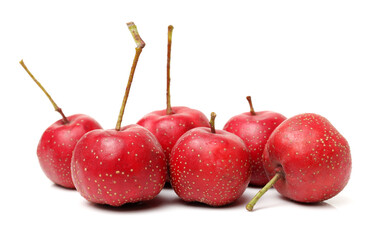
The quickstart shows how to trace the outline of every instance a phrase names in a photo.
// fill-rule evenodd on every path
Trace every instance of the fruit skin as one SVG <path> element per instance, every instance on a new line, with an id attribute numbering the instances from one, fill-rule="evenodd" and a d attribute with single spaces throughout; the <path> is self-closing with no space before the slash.
<path id="1" fill-rule="evenodd" d="M 346 185 L 350 177 L 351 171 L 351 157 L 350 148 L 347 141 L 326 118 L 316 114 L 310 113 L 295 116 L 287 120 L 275 129 L 267 143 L 264 152 L 264 168 L 271 179 L 278 171 L 284 175 L 273 186 L 284 196 L 295 201 L 307 203 L 318 202 L 331 198 L 340 192 Z"/>
<path id="2" fill-rule="evenodd" d="M 178 140 L 172 151 L 169 163 L 169 167 L 171 175 L 171 183 L 174 190 L 180 198 L 188 202 L 201 202 L 213 206 L 221 206 L 229 204 L 238 199 L 243 193 L 247 187 L 251 176 L 251 162 L 246 145 L 239 137 L 231 133 L 221 130 L 216 130 L 216 133 L 212 133 L 210 128 L 200 127 L 188 131 Z"/>
<path id="3" fill-rule="evenodd" d="M 230 119 L 225 125 L 223 129 L 227 131 L 235 134 L 241 138 L 244 141 L 248 148 L 251 156 L 252 162 L 252 173 L 251 177 L 250 184 L 256 186 L 262 186 L 266 184 L 269 180 L 266 175 L 263 165 L 262 157 L 265 145 L 274 129 L 286 119 L 282 114 L 270 111 L 261 111 L 252 113 L 250 112 L 246 112 L 235 116 Z"/>
<path id="4" fill-rule="evenodd" d="M 113 206 L 120 206 L 127 203 L 131 203 L 149 200 L 155 197 L 162 189 L 165 183 L 165 179 L 167 172 L 167 168 L 163 150 L 155 137 L 146 129 L 136 124 L 132 124 L 121 128 L 120 131 L 112 130 L 94 130 L 83 136 L 77 144 L 74 150 L 71 168 L 72 168 L 72 178 L 77 189 L 82 196 L 89 201 L 100 204 L 107 204 Z"/>
<path id="5" fill-rule="evenodd" d="M 172 148 L 180 137 L 186 132 L 191 129 L 198 127 L 210 127 L 209 121 L 205 115 L 201 112 L 197 110 L 186 107 L 180 106 L 178 107 L 172 107 L 172 113 L 168 115 L 166 113 L 166 109 L 162 110 L 154 111 L 146 115 L 140 120 L 136 123 L 146 128 L 154 134 L 163 148 L 166 157 L 168 162 Z"/>
<path id="6" fill-rule="evenodd" d="M 102 128 L 99 123 L 89 116 L 82 114 L 77 114 L 67 117 L 69 123 L 64 124 L 62 120 L 58 120 L 46 129 L 42 135 L 37 148 L 37 154 L 41 168 L 47 177 L 56 184 L 68 188 L 75 188 L 71 176 L 71 163 L 72 153 L 76 144 L 83 135 L 88 132 L 95 129 L 100 129 Z"/>

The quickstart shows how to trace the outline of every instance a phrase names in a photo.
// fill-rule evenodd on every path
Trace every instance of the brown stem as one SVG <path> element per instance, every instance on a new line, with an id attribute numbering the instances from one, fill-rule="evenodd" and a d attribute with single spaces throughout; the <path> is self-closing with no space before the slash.
<path id="1" fill-rule="evenodd" d="M 62 116 L 62 120 L 63 124 L 65 124 L 69 123 L 69 121 L 64 114 L 61 108 L 56 109 L 56 111 Z"/>
<path id="2" fill-rule="evenodd" d="M 61 108 L 60 109 L 54 101 L 49 94 L 40 83 L 33 75 L 29 70 L 25 64 L 23 60 L 22 60 L 19 62 L 21 65 L 29 75 L 39 87 L 45 94 L 48 98 L 52 104 L 56 112 L 57 111 L 62 116 L 62 120 L 63 124 L 67 124 L 69 122 L 65 115 L 64 114 Z"/>
<path id="3" fill-rule="evenodd" d="M 128 22 L 127 25 L 137 45 L 138 46 L 134 49 L 136 50 L 134 58 L 129 77 L 128 82 L 124 96 L 116 125 L 115 130 L 119 131 L 120 130 L 123 117 L 126 104 L 129 94 L 134 75 L 139 57 L 145 45 L 144 41 L 141 38 L 137 30 L 137 29 L 136 25 L 132 22 Z"/>
<path id="4" fill-rule="evenodd" d="M 257 202 L 272 186 L 282 177 L 282 173 L 278 172 L 277 172 L 273 178 L 259 191 L 247 205 L 246 208 L 248 211 L 252 211 L 254 206 Z"/>
<path id="5" fill-rule="evenodd" d="M 253 107 L 252 103 L 251 96 L 247 96 L 246 98 L 248 102 L 250 107 L 250 111 L 252 115 L 256 115 L 256 114 Z"/>
<path id="6" fill-rule="evenodd" d="M 212 133 L 216 133 L 215 126 L 215 121 L 216 115 L 213 111 L 211 114 L 211 118 L 209 124 L 210 122 L 211 131 Z"/>
<path id="7" fill-rule="evenodd" d="M 170 73 L 170 69 L 171 53 L 172 37 L 173 27 L 174 26 L 170 25 L 168 27 L 168 38 L 167 57 L 167 82 L 166 99 L 167 103 L 166 101 L 167 106 L 166 110 L 166 114 L 169 115 L 172 113 L 171 101 L 170 94 L 170 80 L 171 82 Z"/>

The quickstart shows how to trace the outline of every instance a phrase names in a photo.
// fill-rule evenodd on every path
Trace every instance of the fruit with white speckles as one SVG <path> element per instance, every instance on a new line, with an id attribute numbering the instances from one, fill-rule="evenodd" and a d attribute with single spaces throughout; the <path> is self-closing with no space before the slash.
<path id="1" fill-rule="evenodd" d="M 274 129 L 286 119 L 282 114 L 270 111 L 263 111 L 255 112 L 253 108 L 250 95 L 247 97 L 250 107 L 250 111 L 232 117 L 224 126 L 224 130 L 235 134 L 243 140 L 249 149 L 252 161 L 252 172 L 250 184 L 256 186 L 264 186 L 269 180 L 266 175 L 263 166 L 262 157 L 265 145 Z"/>
<path id="2" fill-rule="evenodd" d="M 67 117 L 68 122 L 64 124 L 62 120 L 57 121 L 44 131 L 37 148 L 37 154 L 41 167 L 48 178 L 55 183 L 66 188 L 75 188 L 71 175 L 71 161 L 74 148 L 81 137 L 88 132 L 97 129 L 101 129 L 101 126 L 92 118 L 83 114 L 76 114 Z"/>
<path id="3" fill-rule="evenodd" d="M 153 135 L 146 129 L 136 124 L 132 124 L 118 130 L 94 130 L 85 135 L 78 143 L 74 151 L 72 163 L 72 173 L 74 182 L 77 189 L 84 198 L 91 202 L 116 206 L 120 206 L 127 203 L 146 201 L 154 198 L 162 189 L 165 183 L 165 179 L 167 172 L 165 157 L 162 148 Z"/>
<path id="4" fill-rule="evenodd" d="M 254 205 L 267 189 L 274 185 L 278 192 L 289 199 L 299 202 L 308 203 L 320 202 L 333 197 L 343 190 L 348 182 L 351 172 L 351 155 L 349 146 L 347 141 L 327 119 L 319 115 L 311 113 L 307 113 L 298 115 L 286 120 L 278 127 L 273 132 L 266 145 L 264 152 L 264 167 L 268 176 L 271 180 L 254 198 L 247 206 L 247 210 L 252 210 Z"/>
<path id="5" fill-rule="evenodd" d="M 185 133 L 191 129 L 198 127 L 210 127 L 209 122 L 205 115 L 201 112 L 197 110 L 184 107 L 172 107 L 172 111 L 168 116 L 165 110 L 160 110 L 152 112 L 146 115 L 140 120 L 136 123 L 151 131 L 156 137 L 163 148 L 167 160 L 169 159 L 171 151 L 174 145 L 181 136 Z"/>
<path id="6" fill-rule="evenodd" d="M 167 159 L 168 161 L 173 146 L 182 135 L 189 130 L 196 127 L 210 127 L 208 118 L 201 112 L 197 110 L 186 107 L 171 107 L 170 94 L 170 70 L 171 42 L 173 26 L 168 26 L 168 37 L 167 72 L 167 105 L 166 109 L 151 112 L 147 114 L 140 120 L 136 123 L 151 131 L 157 138 L 159 142 L 162 146 Z"/>
<path id="7" fill-rule="evenodd" d="M 201 202 L 211 206 L 221 206 L 229 204 L 238 199 L 246 189 L 250 180 L 251 174 L 251 160 L 246 146 L 242 139 L 235 135 L 223 130 L 215 130 L 214 123 L 215 114 L 213 112 L 212 117 L 210 122 L 211 128 L 201 127 L 190 130 L 179 139 L 173 149 L 169 162 L 169 167 L 172 187 L 179 197 L 188 202 Z"/>
<path id="8" fill-rule="evenodd" d="M 157 196 L 164 186 L 167 173 L 167 166 L 164 154 L 161 146 L 154 135 L 145 128 L 135 124 L 129 125 L 121 128 L 121 124 L 125 107 L 136 67 L 139 57 L 145 44 L 138 34 L 136 27 L 133 23 L 127 23 L 128 27 L 134 38 L 137 44 L 136 51 L 123 101 L 115 129 L 107 130 L 94 130 L 84 135 L 79 141 L 75 147 L 71 166 L 72 172 L 72 178 L 77 189 L 84 198 L 91 202 L 116 206 L 120 206 L 124 204 L 150 200 Z"/>
<path id="9" fill-rule="evenodd" d="M 41 168 L 47 177 L 56 184 L 68 188 L 75 188 L 71 175 L 71 165 L 72 153 L 77 142 L 86 133 L 95 129 L 101 129 L 100 124 L 92 118 L 83 114 L 77 114 L 66 117 L 63 113 L 62 109 L 58 107 L 51 97 L 43 87 L 30 72 L 22 60 L 21 59 L 20 63 L 30 76 L 46 95 L 47 96 L 57 112 L 61 113 L 62 119 L 57 121 L 46 129 L 42 135 L 37 148 L 37 154 Z"/>

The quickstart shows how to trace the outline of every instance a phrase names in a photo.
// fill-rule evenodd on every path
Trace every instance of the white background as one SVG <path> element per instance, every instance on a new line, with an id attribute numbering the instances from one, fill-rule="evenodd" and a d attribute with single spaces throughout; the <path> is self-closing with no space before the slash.
<path id="1" fill-rule="evenodd" d="M 336 238 L 377 237 L 375 218 L 377 212 L 376 194 L 377 150 L 377 88 L 374 84 L 378 77 L 378 3 L 374 1 L 236 1 L 125 1 L 15 1 L 0 1 L 0 72 L 1 140 L 0 173 L 1 195 L 0 201 L 1 239 L 155 239 L 271 239 L 276 238 L 303 239 Z M 339 195 L 323 203 L 315 205 L 302 205 L 283 199 L 273 188 L 260 200 L 254 212 L 247 212 L 243 207 L 259 189 L 250 187 L 235 204 L 222 208 L 214 208 L 181 202 L 171 189 L 164 189 L 156 199 L 140 205 L 114 208 L 91 205 L 75 191 L 57 187 L 46 178 L 40 168 L 36 154 L 36 148 L 42 132 L 59 117 L 47 99 L 18 63 L 22 59 L 67 115 L 84 112 L 99 121 L 104 128 L 114 128 L 124 92 L 136 45 L 124 23 L 134 21 L 147 45 L 141 54 L 122 125 L 134 123 L 149 111 L 165 108 L 166 50 L 167 27 L 170 23 L 175 27 L 173 35 L 171 74 L 172 106 L 183 105 L 201 110 L 208 116 L 212 110 L 217 113 L 216 126 L 220 129 L 230 117 L 249 110 L 244 96 L 251 95 L 256 111 L 273 110 L 290 117 L 299 113 L 312 112 L 326 116 L 348 140 L 352 151 L 353 169 L 349 184 Z"/>

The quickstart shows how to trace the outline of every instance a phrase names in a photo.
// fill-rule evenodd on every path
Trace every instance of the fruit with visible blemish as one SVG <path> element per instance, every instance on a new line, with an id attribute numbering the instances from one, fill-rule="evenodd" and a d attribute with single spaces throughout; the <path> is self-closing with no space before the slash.
<path id="1" fill-rule="evenodd" d="M 85 133 L 95 129 L 101 129 L 100 124 L 92 118 L 83 114 L 77 114 L 66 117 L 61 108 L 59 108 L 48 93 L 27 68 L 23 60 L 19 62 L 29 75 L 47 96 L 54 107 L 55 111 L 59 112 L 62 118 L 54 123 L 45 130 L 42 135 L 37 148 L 37 154 L 41 168 L 47 177 L 56 184 L 68 188 L 75 188 L 71 175 L 71 163 L 72 153 L 77 142 Z"/>
<path id="2" fill-rule="evenodd" d="M 282 114 L 270 111 L 263 111 L 255 112 L 252 104 L 251 97 L 247 96 L 250 107 L 250 111 L 232 117 L 225 125 L 223 129 L 227 131 L 235 134 L 240 137 L 244 141 L 248 148 L 252 159 L 252 172 L 250 184 L 256 186 L 264 186 L 269 180 L 266 176 L 262 161 L 262 157 L 266 142 L 267 142 L 270 135 L 276 127 L 286 119 Z"/>
<path id="3" fill-rule="evenodd" d="M 84 198 L 91 202 L 102 204 L 107 204 L 113 206 L 120 206 L 124 204 L 149 200 L 155 197 L 162 189 L 164 185 L 167 172 L 166 160 L 162 149 L 155 136 L 145 128 L 135 124 L 121 127 L 122 120 L 133 77 L 139 57 L 145 44 L 138 34 L 135 24 L 131 22 L 127 24 L 137 44 L 136 51 L 126 90 L 115 129 L 105 130 L 95 130 L 88 133 L 81 138 L 77 144 L 74 150 L 72 162 L 72 175 L 74 183 L 77 189 Z"/>
<path id="4" fill-rule="evenodd" d="M 166 97 L 167 107 L 163 110 L 154 111 L 145 115 L 142 119 L 141 119 L 136 123 L 151 131 L 155 135 L 162 146 L 168 161 L 172 148 L 177 141 L 184 133 L 193 128 L 198 127 L 210 127 L 208 118 L 201 112 L 197 110 L 181 106 L 175 107 L 171 107 L 170 88 L 170 70 L 171 48 L 171 43 L 173 27 L 171 24 L 168 28 L 168 48 L 167 59 L 167 86 Z"/>
<path id="5" fill-rule="evenodd" d="M 179 197 L 188 202 L 201 202 L 211 206 L 221 206 L 229 204 L 238 199 L 246 189 L 250 180 L 251 174 L 251 160 L 246 146 L 242 139 L 235 135 L 223 130 L 215 130 L 214 124 L 215 114 L 212 112 L 210 122 L 211 128 L 201 127 L 190 130 L 180 137 L 173 149 L 169 163 L 169 167 L 172 187 Z"/>
<path id="6" fill-rule="evenodd" d="M 273 131 L 265 147 L 263 156 L 264 162 L 264 167 L 268 176 L 271 180 L 252 200 L 247 206 L 247 210 L 251 210 L 259 198 L 273 185 L 277 190 L 281 194 L 289 199 L 299 202 L 308 203 L 320 202 L 333 197 L 343 190 L 348 182 L 351 172 L 351 157 L 350 148 L 347 141 L 327 119 L 319 115 L 311 113 L 306 113 L 295 116 L 285 121 Z"/>

